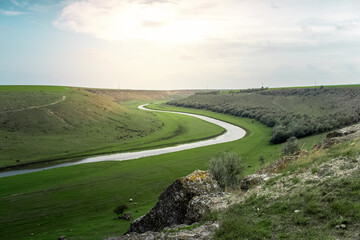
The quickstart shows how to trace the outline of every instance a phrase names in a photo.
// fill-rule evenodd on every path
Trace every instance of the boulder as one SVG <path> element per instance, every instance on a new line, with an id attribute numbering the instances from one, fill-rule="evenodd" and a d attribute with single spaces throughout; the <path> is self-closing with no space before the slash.
<path id="1" fill-rule="evenodd" d="M 149 231 L 159 231 L 166 227 L 182 224 L 184 223 L 189 224 L 200 220 L 203 215 L 209 212 L 210 204 L 208 197 L 211 195 L 215 195 L 221 193 L 221 189 L 216 181 L 213 177 L 210 172 L 206 171 L 197 170 L 185 177 L 177 180 L 171 185 L 165 189 L 159 197 L 159 200 L 153 208 L 145 215 L 133 221 L 127 233 L 134 232 L 143 233 Z"/>

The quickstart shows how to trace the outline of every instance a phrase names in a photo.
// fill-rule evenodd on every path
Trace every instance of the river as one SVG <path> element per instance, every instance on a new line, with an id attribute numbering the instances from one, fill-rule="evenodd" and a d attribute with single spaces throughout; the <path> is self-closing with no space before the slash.
<path id="1" fill-rule="evenodd" d="M 174 146 L 155 149 L 138 151 L 136 152 L 127 152 L 86 158 L 75 162 L 64 163 L 47 167 L 38 168 L 32 169 L 14 170 L 12 171 L 0 172 L 0 177 L 4 177 L 17 175 L 47 170 L 57 168 L 65 167 L 82 164 L 106 161 L 120 161 L 136 159 L 146 157 L 181 151 L 195 148 L 207 146 L 234 141 L 244 137 L 247 133 L 242 128 L 226 122 L 212 118 L 200 115 L 188 113 L 157 110 L 145 108 L 147 104 L 143 104 L 145 105 L 138 106 L 139 109 L 147 111 L 162 112 L 174 114 L 180 114 L 195 117 L 203 120 L 217 125 L 225 129 L 227 131 L 221 135 L 214 138 L 197 142 L 189 143 L 182 144 Z"/>

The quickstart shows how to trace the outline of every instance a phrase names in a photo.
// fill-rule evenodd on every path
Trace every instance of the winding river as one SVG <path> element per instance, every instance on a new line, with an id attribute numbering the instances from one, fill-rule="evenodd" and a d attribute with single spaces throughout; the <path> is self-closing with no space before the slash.
<path id="1" fill-rule="evenodd" d="M 176 112 L 169 111 L 155 110 L 145 108 L 146 104 L 137 107 L 142 110 L 158 112 L 162 112 L 185 115 L 195 117 L 203 120 L 217 125 L 225 129 L 226 131 L 225 133 L 212 139 L 196 142 L 183 144 L 170 147 L 132 152 L 127 152 L 115 154 L 92 157 L 86 158 L 79 161 L 60 164 L 52 166 L 33 169 L 16 170 L 12 171 L 0 172 L 0 177 L 4 177 L 23 174 L 28 173 L 41 171 L 51 169 L 76 165 L 88 163 L 100 162 L 105 161 L 118 161 L 129 160 L 158 155 L 175 152 L 196 148 L 206 146 L 234 141 L 244 137 L 246 133 L 243 129 L 239 127 L 232 124 L 208 117 L 200 115 L 188 113 Z"/>

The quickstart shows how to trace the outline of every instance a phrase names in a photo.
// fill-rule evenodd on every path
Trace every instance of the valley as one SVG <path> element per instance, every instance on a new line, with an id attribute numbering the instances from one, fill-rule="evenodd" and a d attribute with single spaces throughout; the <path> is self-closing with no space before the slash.
<path id="1" fill-rule="evenodd" d="M 4 178 L 0 178 L 0 231 L 5 238 L 14 239 L 27 239 L 30 233 L 34 233 L 37 239 L 43 239 L 56 238 L 64 234 L 70 239 L 102 239 L 109 236 L 120 235 L 128 229 L 130 222 L 113 220 L 114 216 L 112 211 L 118 204 L 127 204 L 135 219 L 146 213 L 155 203 L 162 190 L 178 178 L 186 175 L 197 169 L 208 169 L 208 160 L 224 152 L 234 152 L 240 156 L 245 167 L 244 174 L 251 174 L 281 157 L 282 144 L 274 144 L 269 141 L 272 135 L 272 129 L 255 120 L 207 110 L 179 107 L 166 104 L 164 100 L 156 100 L 156 102 L 147 106 L 152 109 L 192 113 L 206 116 L 230 123 L 245 129 L 247 134 L 244 138 L 235 141 L 176 152 L 136 159 L 130 161 L 100 162 L 77 165 Z M 113 119 L 120 120 L 115 118 L 115 110 L 130 116 L 122 119 L 135 119 L 149 123 L 145 127 L 152 127 L 161 122 L 166 126 L 173 126 L 165 131 L 166 127 L 157 129 L 142 139 L 134 136 L 126 147 L 121 146 L 114 146 L 114 142 L 109 143 L 111 149 L 118 150 L 135 149 L 140 145 L 141 149 L 168 146 L 167 144 L 177 144 L 182 141 L 194 141 L 201 136 L 209 137 L 214 136 L 222 132 L 221 128 L 191 117 L 179 116 L 172 114 L 143 112 L 135 108 L 145 100 L 134 100 L 134 99 L 117 105 L 112 101 L 113 110 L 105 113 L 113 114 Z M 325 138 L 326 133 L 300 138 L 299 143 L 302 149 L 310 151 L 314 145 Z M 58 96 L 66 94 L 67 98 L 65 102 L 71 99 L 71 91 L 79 91 L 84 98 L 89 93 L 74 89 L 67 93 L 59 92 Z M 179 125 L 186 126 L 187 131 L 183 133 L 176 131 Z M 159 139 L 163 138 L 162 144 L 155 144 L 151 139 Z M 60 103 L 51 106 L 61 108 Z M 84 110 L 81 114 L 93 114 Z M 134 199 L 135 204 L 129 202 L 129 198 Z M 105 101 L 103 97 L 97 96 L 101 101 Z M 109 129 L 108 136 L 114 136 Z M 139 129 L 144 129 L 142 125 L 137 125 Z M 88 136 L 83 128 L 84 134 L 79 136 Z M 92 151 L 97 155 L 102 151 Z M 96 118 L 92 117 L 90 121 L 95 122 Z M 146 116 L 146 119 L 134 117 Z M 37 139 L 33 138 L 33 145 Z M 17 144 L 12 147 L 18 148 Z"/>

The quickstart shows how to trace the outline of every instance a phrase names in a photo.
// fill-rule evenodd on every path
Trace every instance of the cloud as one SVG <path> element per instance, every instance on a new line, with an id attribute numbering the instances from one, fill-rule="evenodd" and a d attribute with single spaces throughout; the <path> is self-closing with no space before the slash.
<path id="1" fill-rule="evenodd" d="M 235 41 L 242 44 L 277 45 L 313 45 L 322 42 L 328 42 L 360 36 L 359 31 L 338 31 L 350 27 L 341 24 L 354 19 L 359 19 L 360 12 L 354 6 L 357 2 L 348 0 L 349 4 L 341 4 L 336 1 L 329 1 L 326 6 L 309 0 L 281 2 L 281 9 L 274 1 L 268 0 L 225 0 L 220 3 L 214 0 L 144 0 L 140 1 L 126 0 L 121 1 L 111 0 L 82 0 L 68 3 L 62 10 L 60 16 L 54 21 L 53 26 L 66 31 L 85 34 L 101 39 L 112 41 L 122 41 L 141 40 L 164 43 L 195 43 L 204 42 L 210 39 L 216 39 L 224 41 Z"/>
<path id="2" fill-rule="evenodd" d="M 203 87 L 212 81 L 209 87 L 253 87 L 265 84 L 289 85 L 312 84 L 315 79 L 326 81 L 341 82 L 344 76 L 351 81 L 358 77 L 360 61 L 356 54 L 359 50 L 360 34 L 360 2 L 349 0 L 340 1 L 334 0 L 321 1 L 305 0 L 286 1 L 282 0 L 194 0 L 83 0 L 67 2 L 52 25 L 59 29 L 108 41 L 122 43 L 105 45 L 113 49 L 106 55 L 81 57 L 79 62 L 93 61 L 91 69 L 104 69 L 97 74 L 103 78 L 103 74 L 109 74 L 104 78 L 125 79 L 130 83 L 137 81 L 145 87 L 174 86 L 172 81 L 178 81 L 178 86 Z M 337 65 L 343 67 L 335 71 Z M 69 60 L 74 56 L 72 51 Z M 352 68 L 346 66 L 359 66 Z"/>
<path id="3" fill-rule="evenodd" d="M 167 23 L 156 21 L 142 21 L 141 24 L 142 26 L 150 28 L 157 27 L 161 27 L 165 25 Z"/>
<path id="4" fill-rule="evenodd" d="M 276 4 L 277 3 L 272 2 L 271 1 L 270 7 L 275 9 L 278 8 L 280 7 Z"/>
<path id="5" fill-rule="evenodd" d="M 91 0 L 85 1 L 78 1 L 68 4 L 62 11 L 58 19 L 53 23 L 56 28 L 68 31 L 91 35 L 97 38 L 113 41 L 138 39 L 159 42 L 191 42 L 199 40 L 210 34 L 210 30 L 209 22 L 199 17 L 189 17 L 182 13 L 184 11 L 192 7 L 191 2 L 174 0 L 174 1 L 121 1 L 110 0 L 106 1 Z"/>
<path id="6" fill-rule="evenodd" d="M 9 16 L 17 16 L 21 15 L 26 14 L 26 12 L 14 11 L 9 11 L 0 9 L 0 15 Z"/>
<path id="7" fill-rule="evenodd" d="M 23 5 L 18 2 L 19 1 L 14 0 L 10 0 L 11 2 L 12 3 L 16 6 L 20 7 Z"/>

